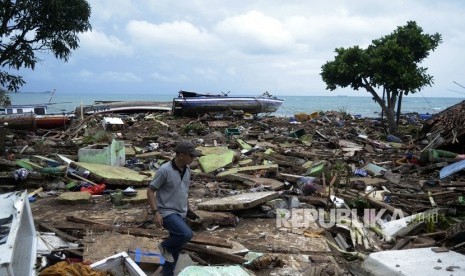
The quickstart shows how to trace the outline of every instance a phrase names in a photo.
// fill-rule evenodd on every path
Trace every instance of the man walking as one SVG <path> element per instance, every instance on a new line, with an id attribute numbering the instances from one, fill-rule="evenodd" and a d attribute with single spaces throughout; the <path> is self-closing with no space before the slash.
<path id="1" fill-rule="evenodd" d="M 170 235 L 168 239 L 159 244 L 160 252 L 166 261 L 163 267 L 163 275 L 174 275 L 174 269 L 183 245 L 191 239 L 193 234 L 192 231 L 185 221 L 188 209 L 188 192 L 191 175 L 189 164 L 191 164 L 195 158 L 202 154 L 195 150 L 195 146 L 190 141 L 181 141 L 176 146 L 175 151 L 176 155 L 171 161 L 163 164 L 157 171 L 147 190 L 148 203 L 149 203 L 155 224 L 159 227 L 163 227 L 168 230 Z"/>

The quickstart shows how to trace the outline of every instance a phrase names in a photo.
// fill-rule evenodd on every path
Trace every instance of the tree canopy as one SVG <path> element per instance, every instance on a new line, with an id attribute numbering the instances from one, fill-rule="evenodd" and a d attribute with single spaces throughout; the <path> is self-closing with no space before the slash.
<path id="1" fill-rule="evenodd" d="M 27 68 L 34 69 L 36 64 L 41 60 L 37 57 L 36 53 L 40 51 L 51 52 L 56 58 L 68 61 L 72 51 L 78 48 L 79 39 L 78 34 L 91 29 L 89 21 L 91 12 L 91 8 L 88 2 L 84 0 L 20 0 L 14 1 L 0 0 L 0 65 L 3 69 L 0 73 L 0 86 L 10 91 L 17 91 L 25 82 L 21 76 L 10 74 L 9 70 L 17 70 L 21 68 Z"/>
<path id="2" fill-rule="evenodd" d="M 433 82 L 433 77 L 427 73 L 427 68 L 421 66 L 421 62 L 442 42 L 441 35 L 437 33 L 431 35 L 423 33 L 422 28 L 417 25 L 415 21 L 410 21 L 404 26 L 400 26 L 390 34 L 375 40 L 365 49 L 355 46 L 348 48 L 336 48 L 336 55 L 334 60 L 323 64 L 321 75 L 329 90 L 334 90 L 338 87 L 350 87 L 355 90 L 363 88 L 372 95 L 374 99 L 386 113 L 389 129 L 394 132 L 397 128 L 394 124 L 395 108 L 398 98 L 402 94 L 406 95 L 417 92 L 426 86 L 431 86 Z M 382 99 L 375 90 L 381 88 L 386 92 L 386 100 Z"/>

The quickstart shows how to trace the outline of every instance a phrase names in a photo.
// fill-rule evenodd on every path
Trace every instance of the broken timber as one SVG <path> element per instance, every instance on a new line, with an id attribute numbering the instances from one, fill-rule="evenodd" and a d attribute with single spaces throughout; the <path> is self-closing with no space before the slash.
<path id="1" fill-rule="evenodd" d="M 278 190 L 284 187 L 285 184 L 281 181 L 269 178 L 263 178 L 255 177 L 251 175 L 244 174 L 238 173 L 234 173 L 236 174 L 231 174 L 224 176 L 224 179 L 234 181 L 239 181 L 248 186 L 251 188 L 263 185 L 264 186 L 270 186 L 272 190 Z"/>
<path id="2" fill-rule="evenodd" d="M 241 172 L 252 172 L 262 170 L 272 171 L 277 172 L 278 166 L 277 164 L 271 164 L 267 165 L 251 166 L 250 166 L 234 168 L 224 171 L 218 174 L 217 175 L 216 177 L 220 179 L 224 178 L 227 175 L 233 174 Z"/>
<path id="3" fill-rule="evenodd" d="M 92 220 L 82 218 L 78 218 L 74 216 L 68 216 L 65 218 L 69 221 L 83 223 L 91 226 L 91 228 L 106 231 L 114 231 L 119 233 L 132 235 L 134 236 L 149 237 L 160 237 L 164 239 L 168 237 L 166 233 L 158 230 L 148 229 L 135 228 L 131 227 L 115 227 L 111 225 L 99 222 Z M 211 236 L 199 235 L 194 235 L 190 242 L 195 243 L 220 247 L 232 248 L 234 246 L 229 242 L 223 238 Z"/>
<path id="4" fill-rule="evenodd" d="M 238 219 L 234 214 L 227 212 L 213 212 L 202 210 L 195 210 L 197 211 L 193 211 L 197 217 L 199 217 L 202 224 L 202 225 L 206 226 L 211 225 L 229 225 L 236 226 L 238 221 Z"/>
<path id="5" fill-rule="evenodd" d="M 209 255 L 213 257 L 217 257 L 237 264 L 242 264 L 247 261 L 243 257 L 232 254 L 227 253 L 208 246 L 196 245 L 197 244 L 186 243 L 183 248 L 186 250 Z"/>
<path id="6" fill-rule="evenodd" d="M 57 236 L 67 241 L 71 242 L 75 242 L 79 240 L 79 239 L 68 234 L 56 228 L 49 224 L 43 222 L 39 224 L 40 227 L 45 230 L 50 232 L 54 232 Z"/>
<path id="7" fill-rule="evenodd" d="M 277 198 L 280 195 L 276 192 L 257 192 L 253 193 L 244 193 L 222 198 L 218 198 L 214 199 L 198 204 L 198 208 L 202 210 L 215 211 L 223 211 L 242 210 L 252 208 L 273 199 Z"/>

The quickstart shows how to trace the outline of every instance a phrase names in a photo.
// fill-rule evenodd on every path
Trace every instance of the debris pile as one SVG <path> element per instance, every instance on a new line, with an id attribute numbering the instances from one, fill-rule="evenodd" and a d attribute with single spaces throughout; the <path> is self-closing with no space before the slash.
<path id="1" fill-rule="evenodd" d="M 118 120 L 95 114 L 73 122 L 67 130 L 26 132 L 2 128 L 0 140 L 5 153 L 0 160 L 2 199 L 12 191 L 26 190 L 42 249 L 38 253 L 37 270 L 45 271 L 55 264 L 64 270 L 62 261 L 91 263 L 94 268 L 111 269 L 101 261 L 116 254 L 113 260 L 129 258 L 134 262 L 126 264 L 141 273 L 155 272 L 164 262 L 157 248 L 158 242 L 167 236 L 167 231 L 155 227 L 147 210 L 146 188 L 161 164 L 172 159 L 175 143 L 183 139 L 191 140 L 203 154 L 191 166 L 194 176 L 189 193 L 191 211 L 187 219 L 196 235 L 186 246 L 177 267 L 179 275 L 198 275 L 212 269 L 236 275 L 355 275 L 363 270 L 381 276 L 375 267 L 409 274 L 408 262 L 400 264 L 388 260 L 399 250 L 411 253 L 410 258 L 416 259 L 426 249 L 430 257 L 444 261 L 422 267 L 426 274 L 434 270 L 465 272 L 465 267 L 459 261 L 465 249 L 465 185 L 463 143 L 453 143 L 462 139 L 465 132 L 462 121 L 451 121 L 449 116 L 438 114 L 426 122 L 408 117 L 402 118 L 399 135 L 386 134 L 382 119 L 358 118 L 342 112 L 329 111 L 301 114 L 288 118 L 252 116 L 248 114 L 214 114 L 191 118 L 177 118 L 166 114 L 144 113 L 115 116 Z M 61 243 L 48 242 L 46 238 L 51 233 L 59 238 Z"/>

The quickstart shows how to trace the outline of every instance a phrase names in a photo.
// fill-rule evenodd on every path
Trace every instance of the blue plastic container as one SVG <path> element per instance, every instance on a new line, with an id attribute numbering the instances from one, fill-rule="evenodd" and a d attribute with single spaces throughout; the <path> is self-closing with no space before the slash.
<path id="1" fill-rule="evenodd" d="M 423 120 L 427 120 L 431 119 L 433 115 L 431 114 L 419 114 L 418 117 L 419 115 L 419 119 Z"/>

